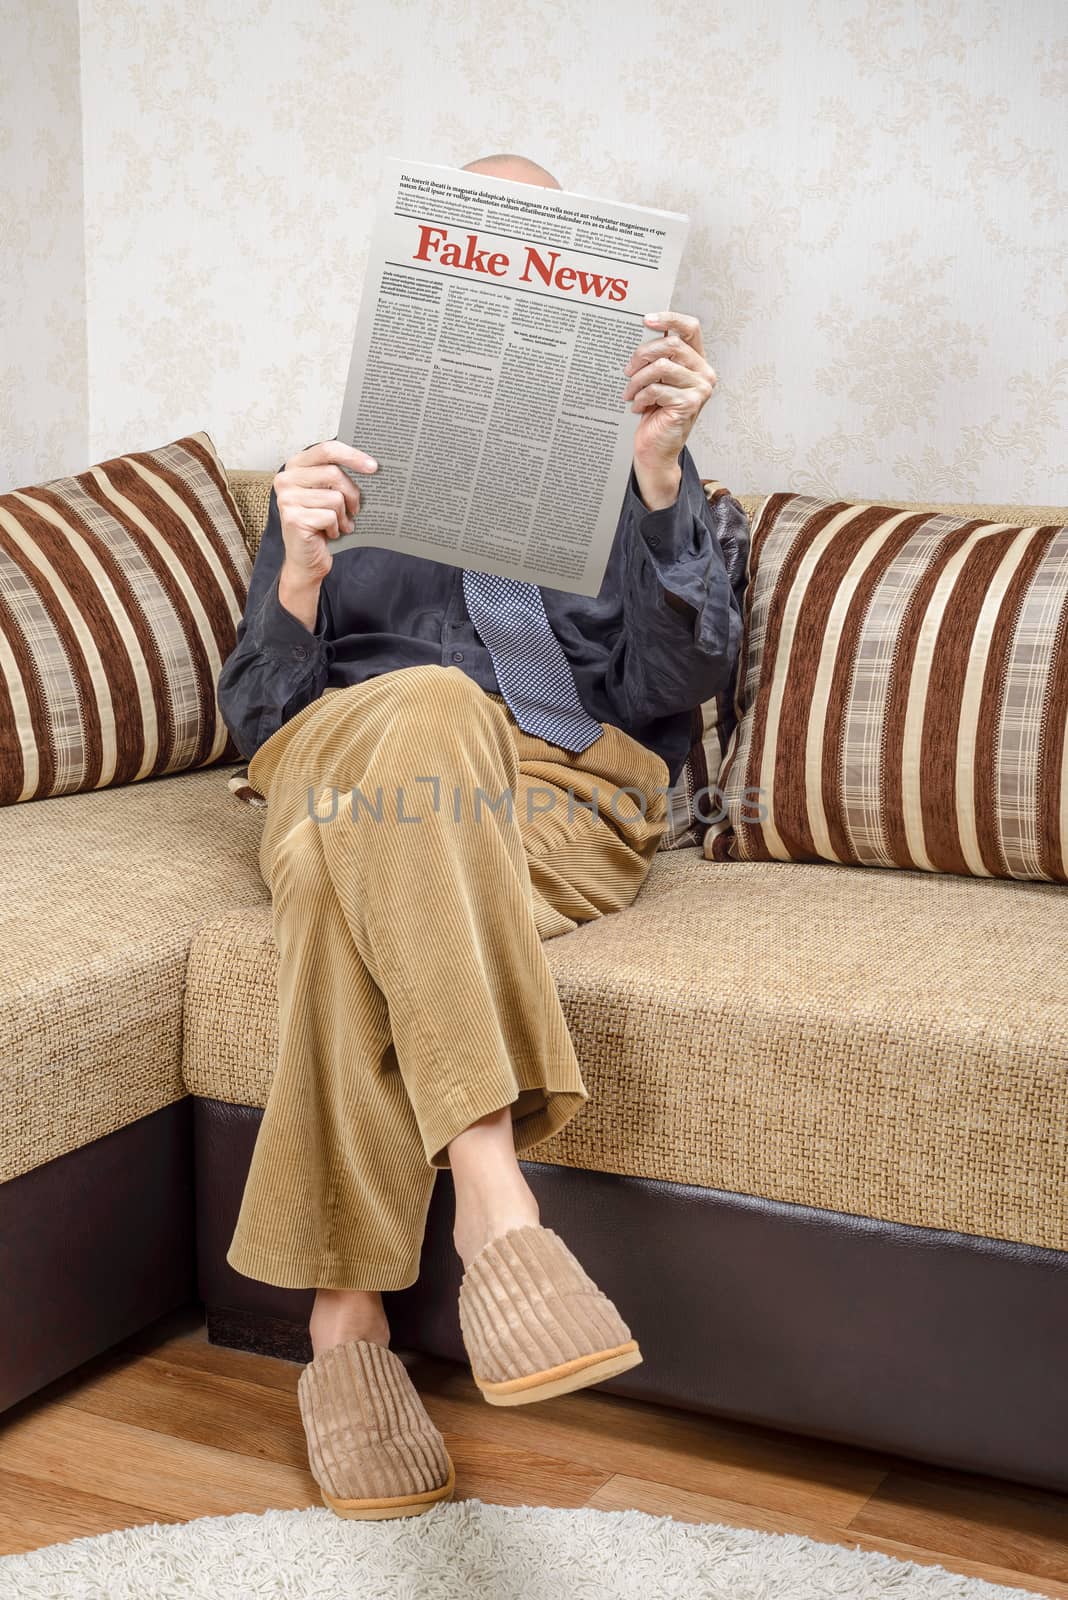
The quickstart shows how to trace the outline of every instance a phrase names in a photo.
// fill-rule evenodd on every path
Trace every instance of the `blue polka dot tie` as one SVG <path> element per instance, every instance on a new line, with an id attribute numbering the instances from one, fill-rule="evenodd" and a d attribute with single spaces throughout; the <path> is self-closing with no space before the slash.
<path id="1" fill-rule="evenodd" d="M 469 616 L 490 654 L 501 693 L 521 729 L 577 754 L 585 750 L 603 734 L 603 727 L 589 716 L 580 700 L 571 667 L 549 621 L 538 585 L 525 581 L 464 569 L 463 586 Z"/>

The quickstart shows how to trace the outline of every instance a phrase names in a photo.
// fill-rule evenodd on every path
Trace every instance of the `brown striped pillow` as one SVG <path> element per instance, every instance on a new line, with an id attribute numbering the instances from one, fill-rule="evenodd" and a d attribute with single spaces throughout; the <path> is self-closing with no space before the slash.
<path id="1" fill-rule="evenodd" d="M 766 499 L 754 523 L 736 728 L 720 773 L 727 818 L 707 831 L 703 850 L 711 859 L 822 861 L 996 877 L 1068 882 L 1068 526 L 1021 526 L 780 493 Z"/>
<path id="2" fill-rule="evenodd" d="M 100 788 L 241 758 L 217 709 L 216 684 L 222 662 L 232 649 L 247 596 L 251 562 L 226 476 L 207 433 L 200 432 L 158 449 L 107 460 L 83 473 L 0 495 L 0 804 Z"/>

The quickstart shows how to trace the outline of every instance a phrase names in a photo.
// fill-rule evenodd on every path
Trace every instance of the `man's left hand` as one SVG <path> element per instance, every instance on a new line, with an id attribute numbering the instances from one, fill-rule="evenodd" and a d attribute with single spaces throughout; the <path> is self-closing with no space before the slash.
<path id="1" fill-rule="evenodd" d="M 643 500 L 650 510 L 670 506 L 677 497 L 682 475 L 678 461 L 695 421 L 716 387 L 718 377 L 706 360 L 699 319 L 679 312 L 649 313 L 643 321 L 662 336 L 640 343 L 624 370 L 629 379 L 623 395 L 624 404 L 630 399 L 633 409 L 643 413 L 634 442 L 634 469 Z"/>

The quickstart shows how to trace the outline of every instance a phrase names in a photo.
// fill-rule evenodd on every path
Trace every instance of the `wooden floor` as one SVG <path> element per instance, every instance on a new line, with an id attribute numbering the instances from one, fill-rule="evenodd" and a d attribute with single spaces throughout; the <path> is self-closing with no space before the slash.
<path id="1" fill-rule="evenodd" d="M 1068 1498 L 989 1479 L 914 1466 L 900 1460 L 617 1398 L 594 1390 L 507 1411 L 486 1404 L 461 1366 L 405 1356 L 406 1363 L 456 1462 L 456 1499 L 563 1507 L 633 1508 L 673 1518 L 808 1535 L 816 1540 L 873 1550 L 1068 1600 Z M 0 1550 L 9 1553 L 134 1525 L 321 1503 L 309 1471 L 295 1394 L 299 1365 L 210 1346 L 195 1310 L 180 1313 L 49 1387 L 0 1418 Z"/>

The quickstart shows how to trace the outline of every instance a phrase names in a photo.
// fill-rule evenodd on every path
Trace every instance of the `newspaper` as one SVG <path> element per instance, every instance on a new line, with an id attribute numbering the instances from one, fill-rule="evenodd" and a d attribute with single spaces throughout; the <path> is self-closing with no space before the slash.
<path id="1" fill-rule="evenodd" d="M 350 475 L 362 493 L 354 531 L 330 542 L 332 554 L 357 546 L 379 546 L 588 596 L 599 592 L 625 494 L 640 415 L 622 402 L 626 364 L 639 342 L 659 335 L 643 323 L 644 314 L 669 308 L 688 225 L 688 217 L 436 165 L 389 158 L 372 241 L 337 438 L 374 456 L 378 472 Z"/>

